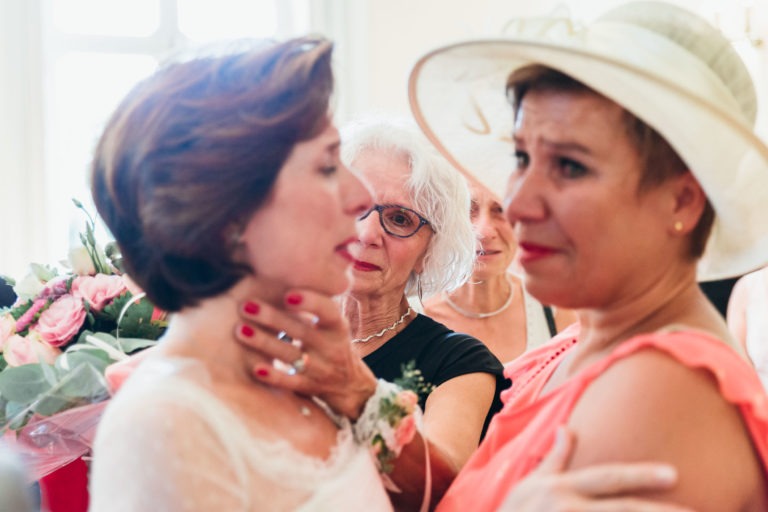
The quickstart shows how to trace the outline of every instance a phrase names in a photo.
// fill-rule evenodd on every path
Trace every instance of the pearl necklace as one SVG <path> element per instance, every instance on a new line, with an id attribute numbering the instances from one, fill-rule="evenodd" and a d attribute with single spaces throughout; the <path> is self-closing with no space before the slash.
<path id="1" fill-rule="evenodd" d="M 408 316 L 413 312 L 409 306 L 405 313 L 396 321 L 390 326 L 383 329 L 377 333 L 368 336 L 364 338 L 359 338 L 351 339 L 352 343 L 365 343 L 369 341 L 374 338 L 380 337 L 389 331 L 393 331 L 396 327 L 403 323 Z"/>
<path id="2" fill-rule="evenodd" d="M 507 273 L 506 279 L 510 287 L 509 296 L 501 307 L 493 311 L 484 313 L 478 313 L 466 310 L 462 308 L 452 301 L 449 295 L 445 292 L 443 292 L 443 296 L 447 304 L 458 313 L 469 318 L 481 319 L 495 316 L 506 310 L 511 305 L 514 295 L 514 291 L 515 289 L 509 276 Z"/>

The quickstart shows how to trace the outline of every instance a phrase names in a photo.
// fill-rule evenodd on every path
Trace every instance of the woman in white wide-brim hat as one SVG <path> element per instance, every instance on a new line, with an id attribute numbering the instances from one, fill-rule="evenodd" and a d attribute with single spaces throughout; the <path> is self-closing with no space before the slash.
<path id="1" fill-rule="evenodd" d="M 726 38 L 700 18 L 677 7 L 657 2 L 637 2 L 612 10 L 587 27 L 562 20 L 529 20 L 513 24 L 514 35 L 502 40 L 465 42 L 433 51 L 418 62 L 410 79 L 411 104 L 422 129 L 452 162 L 498 191 L 507 179 L 505 209 L 519 243 L 525 288 L 541 302 L 578 310 L 579 324 L 506 368 L 513 385 L 504 398 L 505 407 L 493 421 L 484 442 L 450 487 L 438 510 L 496 510 L 510 490 L 533 469 L 552 444 L 558 425 L 568 424 L 579 440 L 569 467 L 575 468 L 594 463 L 663 459 L 679 468 L 680 486 L 656 495 L 659 500 L 705 510 L 768 510 L 768 400 L 755 373 L 735 347 L 723 321 L 697 286 L 697 278 L 716 279 L 746 273 L 768 261 L 768 224 L 764 213 L 768 176 L 768 148 L 753 132 L 757 100 L 748 72 Z"/>
<path id="2" fill-rule="evenodd" d="M 740 274 L 763 265 L 768 259 L 768 225 L 762 212 L 768 176 L 768 148 L 754 135 L 755 93 L 748 73 L 728 42 L 703 20 L 670 4 L 641 2 L 614 9 L 587 28 L 557 19 L 514 23 L 514 33 L 502 40 L 464 43 L 432 51 L 417 64 L 410 81 L 411 104 L 422 128 L 453 163 L 500 192 L 507 182 L 505 208 L 519 242 L 526 289 L 542 302 L 577 310 L 580 323 L 507 367 L 514 382 L 477 452 L 468 461 L 437 506 L 438 510 L 496 510 L 504 507 L 506 495 L 531 498 L 511 510 L 554 510 L 548 499 L 574 483 L 567 473 L 560 481 L 527 479 L 553 444 L 560 424 L 576 432 L 576 449 L 565 465 L 572 469 L 598 463 L 662 460 L 678 467 L 680 485 L 663 492 L 596 492 L 594 486 L 580 487 L 597 500 L 586 505 L 578 497 L 569 507 L 587 510 L 631 510 L 639 497 L 684 505 L 700 511 L 767 511 L 768 400 L 754 371 L 732 345 L 725 323 L 697 287 L 697 276 L 712 278 Z M 337 357 L 346 341 L 316 328 L 302 331 L 303 350 L 312 350 L 312 363 L 302 374 L 261 377 L 271 384 L 318 396 L 356 417 L 373 391 L 358 375 L 359 361 Z M 399 471 L 411 470 L 411 483 L 430 473 L 433 486 L 446 483 L 439 467 L 426 465 L 421 442 L 411 441 L 394 462 L 393 481 Z M 268 356 L 297 357 L 266 335 L 254 346 Z M 289 318 L 272 310 L 251 320 L 274 332 Z M 316 325 L 323 326 L 331 317 L 315 304 Z M 505 91 L 512 92 L 512 109 Z"/>

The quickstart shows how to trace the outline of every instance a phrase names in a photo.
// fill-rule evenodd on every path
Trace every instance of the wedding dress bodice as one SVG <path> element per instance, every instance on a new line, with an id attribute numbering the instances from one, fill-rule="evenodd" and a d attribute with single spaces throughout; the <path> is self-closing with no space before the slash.
<path id="1" fill-rule="evenodd" d="M 91 511 L 248 511 L 252 510 L 287 511 L 353 510 L 391 511 L 391 507 L 369 453 L 354 442 L 349 422 L 341 419 L 336 445 L 327 461 L 300 453 L 286 440 L 265 440 L 247 427 L 234 411 L 210 391 L 208 373 L 200 362 L 182 359 L 155 359 L 142 364 L 120 390 L 106 409 L 96 436 L 91 477 Z"/>

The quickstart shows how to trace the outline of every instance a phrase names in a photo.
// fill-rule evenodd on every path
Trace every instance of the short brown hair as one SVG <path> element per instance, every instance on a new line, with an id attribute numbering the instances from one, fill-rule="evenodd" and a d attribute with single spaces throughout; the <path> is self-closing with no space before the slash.
<path id="1" fill-rule="evenodd" d="M 688 167 L 673 148 L 657 131 L 621 106 L 623 113 L 623 120 L 627 135 L 639 154 L 642 168 L 638 191 L 641 192 L 664 182 L 672 177 L 689 171 Z M 548 67 L 539 65 L 529 65 L 516 70 L 507 78 L 507 94 L 516 118 L 524 95 L 531 90 L 571 93 L 589 93 L 605 98 L 602 94 L 568 75 Z M 705 208 L 696 226 L 691 234 L 690 256 L 696 260 L 703 254 L 714 220 L 714 211 L 708 200 Z"/>
<path id="2" fill-rule="evenodd" d="M 320 38 L 299 38 L 280 43 L 272 43 L 226 55 L 203 57 L 168 65 L 135 87 L 112 115 L 97 146 L 92 167 L 91 187 L 96 207 L 121 248 L 125 269 L 157 306 L 173 312 L 228 289 L 252 269 L 235 260 L 230 239 L 267 197 L 278 173 L 296 143 L 310 139 L 327 126 L 330 97 L 333 86 L 331 66 L 332 43 Z"/>

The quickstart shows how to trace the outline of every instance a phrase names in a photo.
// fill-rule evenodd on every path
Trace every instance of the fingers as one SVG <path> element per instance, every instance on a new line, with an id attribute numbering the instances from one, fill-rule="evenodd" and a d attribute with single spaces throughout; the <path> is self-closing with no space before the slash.
<path id="1" fill-rule="evenodd" d="M 663 490 L 672 487 L 677 481 L 677 474 L 675 468 L 669 465 L 649 463 L 637 463 L 635 464 L 607 464 L 578 469 L 563 473 L 562 478 L 565 484 L 578 493 L 594 496 L 603 496 L 653 490 Z M 553 447 L 537 468 L 535 472 L 544 475 L 561 473 L 567 466 L 575 444 L 572 433 L 564 426 L 560 426 L 557 431 Z"/>
<path id="2" fill-rule="evenodd" d="M 627 512 L 695 512 L 691 509 L 686 507 L 670 504 L 653 502 L 637 498 L 618 498 L 614 499 L 605 499 L 598 501 L 586 501 L 578 508 L 571 509 L 586 512 L 614 512 L 618 511 Z"/>
<path id="3" fill-rule="evenodd" d="M 562 475 L 565 480 L 565 484 L 581 494 L 593 496 L 603 496 L 619 494 L 627 494 L 640 491 L 663 490 L 671 488 L 677 481 L 677 473 L 673 466 L 650 463 L 636 463 L 634 464 L 606 464 L 571 471 Z"/>
<path id="4" fill-rule="evenodd" d="M 575 444 L 573 436 L 570 431 L 568 431 L 566 427 L 561 425 L 556 432 L 555 441 L 551 450 L 541 462 L 536 470 L 537 473 L 545 474 L 558 473 L 564 470 L 567 466 Z"/>

